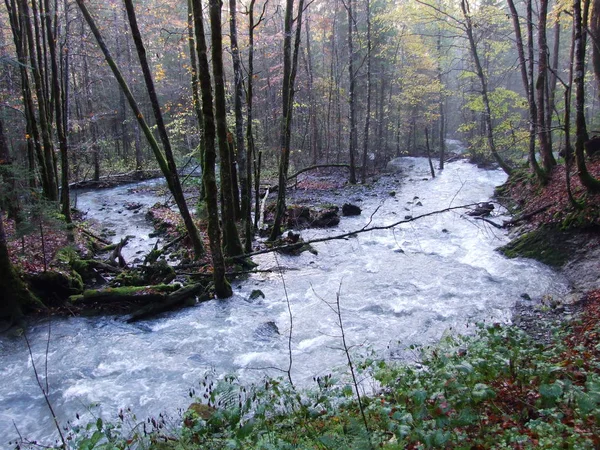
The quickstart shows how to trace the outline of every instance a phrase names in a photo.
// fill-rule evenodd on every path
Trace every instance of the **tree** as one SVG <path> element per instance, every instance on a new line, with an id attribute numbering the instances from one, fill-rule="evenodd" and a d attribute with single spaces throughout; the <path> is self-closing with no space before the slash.
<path id="1" fill-rule="evenodd" d="M 536 82 L 537 104 L 537 127 L 540 150 L 544 170 L 549 173 L 556 164 L 556 161 L 553 155 L 549 136 L 551 132 L 549 124 L 547 123 L 546 106 L 547 102 L 548 65 L 548 50 L 546 30 L 547 26 L 548 0 L 540 0 L 539 4 L 538 19 L 538 77 Z"/>
<path id="2" fill-rule="evenodd" d="M 182 217 L 196 256 L 200 256 L 205 252 L 198 230 L 191 217 L 183 193 L 177 172 L 177 169 L 164 124 L 146 57 L 146 53 L 137 27 L 135 14 L 131 0 L 125 0 L 136 46 L 148 92 L 156 119 L 159 132 L 164 147 L 165 155 L 164 157 L 158 144 L 121 72 L 104 41 L 101 34 L 83 0 L 77 0 L 78 5 L 116 79 L 128 100 L 131 108 L 151 147 Z"/>
<path id="3" fill-rule="evenodd" d="M 349 87 L 349 99 L 348 97 L 350 112 L 349 135 L 349 148 L 350 170 L 349 181 L 352 185 L 356 183 L 355 164 L 355 156 L 357 145 L 357 140 L 356 109 L 357 105 L 356 98 L 356 82 L 357 68 L 356 53 L 354 49 L 354 43 L 353 36 L 355 28 L 354 22 L 355 20 L 353 13 L 353 0 L 347 0 L 346 8 L 348 19 L 348 52 L 349 56 L 348 63 Z"/>
<path id="4" fill-rule="evenodd" d="M 278 195 L 274 223 L 269 239 L 273 242 L 281 233 L 281 226 L 285 212 L 287 179 L 291 138 L 291 127 L 293 111 L 294 89 L 301 36 L 302 15 L 304 8 L 304 0 L 299 0 L 297 17 L 295 39 L 292 52 L 292 35 L 294 0 L 286 0 L 286 6 L 284 24 L 284 35 L 283 54 L 284 58 L 282 98 L 283 113 L 280 130 L 280 145 L 281 149 L 278 182 Z"/>
<path id="5" fill-rule="evenodd" d="M 468 0 L 461 0 L 461 9 L 465 20 L 464 24 L 464 28 L 466 32 L 470 47 L 471 53 L 475 67 L 476 73 L 481 85 L 481 94 L 484 105 L 484 118 L 486 129 L 487 142 L 493 157 L 501 168 L 508 174 L 512 173 L 512 168 L 502 159 L 497 150 L 494 138 L 494 133 L 492 119 L 492 113 L 490 103 L 487 78 L 482 67 L 476 41 L 473 32 L 473 24 Z"/>
<path id="6" fill-rule="evenodd" d="M 574 53 L 574 78 L 576 101 L 576 135 L 575 154 L 577 167 L 581 182 L 589 191 L 600 191 L 600 181 L 592 176 L 587 169 L 584 150 L 587 138 L 587 134 L 585 118 L 585 94 L 584 85 L 585 63 L 585 45 L 583 37 L 583 20 L 582 15 L 581 0 L 573 0 L 573 7 Z"/>
<path id="7" fill-rule="evenodd" d="M 223 54 L 221 19 L 221 0 L 209 0 L 210 22 L 211 26 L 212 60 L 215 94 L 215 117 L 220 159 L 221 195 L 222 201 L 223 247 L 226 256 L 237 256 L 243 254 L 243 250 L 237 229 L 234 201 L 234 179 L 231 169 L 233 162 L 231 158 L 230 145 L 228 137 L 226 114 L 225 82 L 224 77 Z"/>
<path id="8" fill-rule="evenodd" d="M 507 0 L 511 14 L 516 38 L 515 43 L 517 50 L 521 72 L 521 76 L 524 89 L 527 95 L 528 107 L 529 137 L 529 148 L 528 159 L 530 168 L 538 177 L 541 181 L 545 181 L 545 175 L 537 162 L 536 153 L 537 121 L 537 110 L 534 92 L 533 67 L 533 60 L 531 58 L 526 58 L 521 29 L 518 13 L 513 0 Z M 532 37 L 531 10 L 531 0 L 527 0 L 528 34 L 528 48 L 533 48 Z M 528 74 L 527 60 L 529 60 L 531 67 L 530 74 Z"/>
<path id="9" fill-rule="evenodd" d="M 208 219 L 208 234 L 213 266 L 213 277 L 216 293 L 219 298 L 225 298 L 232 295 L 232 290 L 225 274 L 225 265 L 221 245 L 221 232 L 219 223 L 218 202 L 218 192 L 215 173 L 216 155 L 215 143 L 216 135 L 215 118 L 213 110 L 213 103 L 211 79 L 208 60 L 201 0 L 192 0 L 192 5 L 194 20 L 196 49 L 198 64 L 200 85 L 202 96 L 202 111 L 204 132 L 203 136 L 204 142 L 204 166 L 203 180 L 206 199 L 206 204 Z"/>
<path id="10" fill-rule="evenodd" d="M 251 227 L 251 207 L 252 203 L 251 174 L 247 169 L 247 163 L 248 155 L 245 144 L 243 110 L 244 89 L 242 67 L 237 32 L 237 23 L 236 0 L 229 0 L 230 28 L 230 36 L 232 57 L 234 76 L 234 95 L 235 133 L 237 154 L 238 170 L 240 185 L 241 206 L 240 215 L 243 222 L 245 233 L 245 247 L 246 251 L 250 251 L 252 238 Z"/>
<path id="11" fill-rule="evenodd" d="M 371 17 L 370 0 L 366 0 L 367 18 L 367 49 L 366 62 L 367 66 L 366 97 L 367 95 L 366 103 L 365 122 L 363 138 L 363 153 L 362 157 L 361 180 L 363 184 L 366 182 L 366 178 L 368 155 L 369 131 L 370 126 L 371 104 L 371 49 L 372 45 L 371 38 Z"/>

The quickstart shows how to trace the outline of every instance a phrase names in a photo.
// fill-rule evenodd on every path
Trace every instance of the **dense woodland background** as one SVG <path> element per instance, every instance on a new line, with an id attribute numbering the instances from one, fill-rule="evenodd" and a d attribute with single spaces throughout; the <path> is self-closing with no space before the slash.
<path id="1" fill-rule="evenodd" d="M 255 223 L 252 217 L 261 177 L 279 178 L 277 213 L 271 239 L 280 234 L 288 175 L 309 165 L 348 164 L 349 182 L 365 182 L 368 173 L 384 167 L 391 158 L 404 155 L 436 155 L 442 168 L 448 137 L 466 142 L 473 161 L 496 164 L 508 173 L 525 166 L 544 184 L 560 156 L 577 169 L 576 175 L 588 190 L 598 190 L 600 182 L 587 172 L 586 161 L 598 145 L 593 136 L 599 127 L 597 77 L 600 73 L 600 0 L 479 0 L 332 0 L 164 1 L 5 0 L 0 8 L 0 158 L 3 169 L 3 211 L 18 222 L 41 199 L 60 203 L 65 221 L 70 222 L 69 184 L 125 172 L 161 168 L 182 216 L 197 256 L 205 250 L 184 198 L 177 170 L 205 169 L 200 206 L 207 210 L 208 236 L 217 279 L 223 272 L 223 256 L 234 256 L 249 250 Z M 223 297 L 231 291 L 224 282 L 217 290 Z"/>

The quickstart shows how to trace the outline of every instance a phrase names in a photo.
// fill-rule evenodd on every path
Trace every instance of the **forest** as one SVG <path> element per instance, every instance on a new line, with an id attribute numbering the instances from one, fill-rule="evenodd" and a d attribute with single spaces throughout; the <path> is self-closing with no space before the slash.
<path id="1" fill-rule="evenodd" d="M 252 395 L 234 377 L 205 382 L 204 400 L 190 405 L 176 440 L 184 448 L 268 448 L 350 448 L 501 448 L 554 448 L 550 436 L 560 433 L 567 448 L 597 448 L 600 405 L 597 336 L 598 281 L 592 264 L 574 270 L 569 264 L 578 258 L 596 261 L 600 215 L 600 0 L 4 0 L 0 13 L 0 319 L 26 336 L 33 320 L 54 316 L 121 315 L 130 324 L 174 309 L 239 297 L 250 285 L 239 285 L 260 275 L 280 277 L 289 331 L 289 364 L 283 381 L 270 380 Z M 342 310 L 344 277 L 326 301 L 311 283 L 310 289 L 335 316 L 351 381 L 342 389 L 327 375 L 315 376 L 318 394 L 297 394 L 292 351 L 294 315 L 285 282 L 293 286 L 294 268 L 283 269 L 279 258 L 319 255 L 321 242 L 343 242 L 375 232 L 404 230 L 403 226 L 449 213 L 462 214 L 488 234 L 517 229 L 500 252 L 507 257 L 532 257 L 564 274 L 585 321 L 574 334 L 552 324 L 552 332 L 569 334 L 547 359 L 534 358 L 527 335 L 535 325 L 526 324 L 523 331 L 478 325 L 477 337 L 459 337 L 422 356 L 426 374 L 408 367 L 355 361 L 346 338 Z M 114 437 L 102 421 L 85 430 L 62 432 L 48 392 L 34 372 L 58 432 L 57 447 L 73 448 L 166 448 L 171 436 L 156 422 L 150 432 Z M 523 284 L 505 289 L 525 300 L 535 291 L 547 324 L 566 308 L 541 289 L 562 290 L 544 270 L 528 266 Z M 304 234 L 304 228 L 331 228 L 362 213 L 364 222 L 324 234 Z M 153 228 L 144 247 L 136 247 L 141 229 L 128 223 L 137 214 Z M 402 213 L 369 203 L 369 196 L 400 202 L 412 190 Z M 356 379 L 358 372 L 388 388 L 371 397 Z M 395 255 L 410 253 L 412 242 L 394 237 Z M 279 336 L 280 320 L 266 321 L 261 332 Z M 428 184 L 452 177 L 451 195 Z M 109 210 L 120 186 L 128 199 Z M 266 268 L 252 257 L 273 257 L 275 266 Z M 304 442 L 288 430 L 298 426 L 308 435 Z M 262 288 L 249 291 L 249 302 L 265 296 Z M 481 183 L 466 195 L 467 183 Z M 504 263 L 493 260 L 491 274 Z M 423 203 L 437 207 L 418 212 Z M 553 372 L 554 361 L 565 373 Z M 393 164 L 405 165 L 396 175 Z"/>

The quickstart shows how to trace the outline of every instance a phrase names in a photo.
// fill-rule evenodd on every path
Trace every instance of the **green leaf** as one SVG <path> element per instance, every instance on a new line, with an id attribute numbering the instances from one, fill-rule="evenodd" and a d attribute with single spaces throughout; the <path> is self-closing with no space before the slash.
<path id="1" fill-rule="evenodd" d="M 472 391 L 472 395 L 474 399 L 478 401 L 483 401 L 495 397 L 495 392 L 492 388 L 487 385 L 483 383 L 477 383 L 474 387 Z"/>

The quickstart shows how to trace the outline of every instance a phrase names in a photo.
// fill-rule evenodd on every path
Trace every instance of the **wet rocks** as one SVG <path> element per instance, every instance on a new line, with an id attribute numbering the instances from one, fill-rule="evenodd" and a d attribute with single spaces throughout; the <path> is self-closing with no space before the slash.
<path id="1" fill-rule="evenodd" d="M 360 207 L 356 205 L 348 203 L 344 203 L 342 207 L 342 215 L 345 216 L 355 216 L 360 215 L 362 211 Z"/>
<path id="2" fill-rule="evenodd" d="M 311 224 L 314 227 L 322 228 L 329 227 L 337 226 L 340 222 L 339 211 L 339 207 L 335 206 L 319 212 L 314 219 Z"/>

